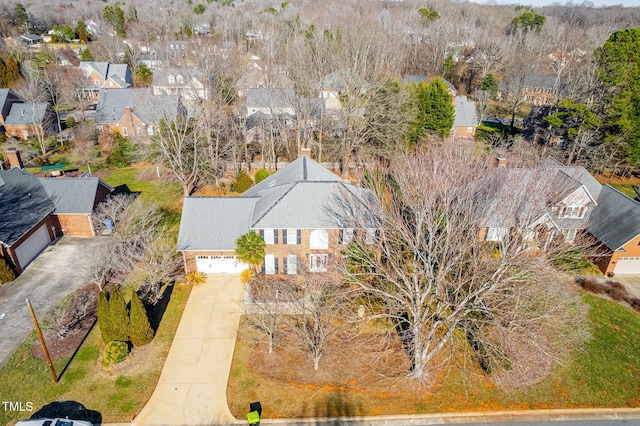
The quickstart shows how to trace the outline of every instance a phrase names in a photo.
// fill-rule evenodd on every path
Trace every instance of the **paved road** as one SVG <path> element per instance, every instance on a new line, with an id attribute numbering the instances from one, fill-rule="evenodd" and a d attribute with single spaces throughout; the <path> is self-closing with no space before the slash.
<path id="1" fill-rule="evenodd" d="M 100 238 L 63 237 L 43 251 L 26 269 L 23 274 L 11 283 L 0 285 L 0 343 L 0 369 L 33 329 L 33 323 L 24 299 L 29 298 L 39 319 L 50 309 L 66 296 L 86 284 L 86 274 L 79 265 L 82 258 L 79 254 L 93 246 L 99 246 L 105 243 L 107 239 Z"/>
<path id="2" fill-rule="evenodd" d="M 244 286 L 240 281 L 239 274 L 219 274 L 209 276 L 205 284 L 193 288 L 183 314 L 158 383 L 152 397 L 132 423 L 137 426 L 198 425 L 246 424 L 246 420 L 241 422 L 232 416 L 227 404 L 226 390 L 240 317 L 243 312 L 242 307 L 244 291 Z"/>

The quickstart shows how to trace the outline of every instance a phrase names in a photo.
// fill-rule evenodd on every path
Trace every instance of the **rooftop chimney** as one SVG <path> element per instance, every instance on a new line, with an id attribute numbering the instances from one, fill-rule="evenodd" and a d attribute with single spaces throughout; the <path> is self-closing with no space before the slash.
<path id="1" fill-rule="evenodd" d="M 502 167 L 506 168 L 507 166 L 507 158 L 503 155 L 499 155 L 497 158 L 497 167 Z"/>
<path id="2" fill-rule="evenodd" d="M 305 156 L 309 158 L 311 158 L 311 149 L 309 148 L 300 148 L 299 155 L 299 157 Z"/>
<path id="3" fill-rule="evenodd" d="M 11 147 L 13 148 L 8 148 L 6 153 L 9 164 L 9 167 L 12 168 L 16 167 L 21 169 L 25 168 L 24 167 L 21 157 L 20 152 L 17 148 Z"/>

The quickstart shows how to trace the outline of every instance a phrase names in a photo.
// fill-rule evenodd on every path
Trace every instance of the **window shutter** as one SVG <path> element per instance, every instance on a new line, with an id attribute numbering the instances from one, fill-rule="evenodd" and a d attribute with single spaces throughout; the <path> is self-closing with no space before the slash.
<path id="1" fill-rule="evenodd" d="M 287 257 L 284 257 L 283 260 L 283 273 L 288 273 L 288 270 Z"/>
<path id="2" fill-rule="evenodd" d="M 264 261 L 261 267 L 261 271 L 264 275 L 265 271 L 265 264 Z"/>
<path id="3" fill-rule="evenodd" d="M 297 231 L 297 244 L 301 244 L 301 231 L 299 228 Z"/>
<path id="4" fill-rule="evenodd" d="M 277 274 L 279 273 L 278 268 L 279 263 L 278 258 L 274 258 L 274 264 L 275 272 L 273 273 Z"/>
<path id="5" fill-rule="evenodd" d="M 344 242 L 344 231 L 345 230 L 341 229 L 339 231 L 339 244 L 343 244 Z"/>
<path id="6" fill-rule="evenodd" d="M 260 229 L 260 236 L 264 241 L 264 229 Z"/>
<path id="7" fill-rule="evenodd" d="M 283 244 L 287 245 L 287 233 L 288 235 L 287 229 L 283 229 L 282 232 Z"/>
<path id="8" fill-rule="evenodd" d="M 273 229 L 274 237 L 274 244 L 278 244 L 278 229 Z"/>

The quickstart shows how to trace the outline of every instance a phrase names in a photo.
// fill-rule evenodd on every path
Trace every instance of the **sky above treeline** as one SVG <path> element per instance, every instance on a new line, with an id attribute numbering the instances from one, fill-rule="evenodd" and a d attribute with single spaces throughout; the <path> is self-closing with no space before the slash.
<path id="1" fill-rule="evenodd" d="M 543 6 L 553 4 L 566 4 L 570 2 L 566 0 L 492 0 L 467 0 L 472 2 L 484 4 L 521 4 L 533 6 Z M 627 7 L 640 7 L 640 0 L 590 0 L 594 7 L 601 7 L 621 5 Z M 582 3 L 582 1 L 575 1 L 575 0 L 569 3 L 572 3 L 578 5 Z"/>

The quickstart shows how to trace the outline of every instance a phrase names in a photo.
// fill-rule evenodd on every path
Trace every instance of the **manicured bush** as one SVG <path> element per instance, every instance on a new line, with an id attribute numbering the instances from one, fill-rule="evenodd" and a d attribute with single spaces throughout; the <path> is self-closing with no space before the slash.
<path id="1" fill-rule="evenodd" d="M 110 341 L 105 347 L 103 358 L 103 362 L 105 366 L 117 364 L 125 360 L 128 355 L 129 351 L 129 343 L 122 341 Z"/>
<path id="2" fill-rule="evenodd" d="M 143 346 L 149 343 L 153 339 L 154 335 L 153 329 L 152 329 L 144 306 L 137 293 L 133 291 L 130 306 L 130 321 L 129 328 L 130 340 L 133 346 L 136 347 Z"/>
<path id="3" fill-rule="evenodd" d="M 12 269 L 3 258 L 0 258 L 0 284 L 7 283 L 14 280 L 15 278 L 15 274 L 13 270 Z"/>
<path id="4" fill-rule="evenodd" d="M 107 293 L 104 291 L 100 291 L 98 298 L 97 307 L 98 321 L 98 325 L 101 333 L 102 339 L 106 344 L 114 340 L 114 336 L 113 327 L 111 323 L 111 319 L 109 305 L 109 301 L 107 297 Z"/>
<path id="5" fill-rule="evenodd" d="M 268 177 L 270 176 L 269 172 L 265 169 L 264 168 L 257 171 L 254 176 L 255 184 L 257 184 Z"/>
<path id="6" fill-rule="evenodd" d="M 234 184 L 234 190 L 237 192 L 242 193 L 249 189 L 254 184 L 250 177 L 244 171 L 240 171 L 236 177 Z"/>
<path id="7" fill-rule="evenodd" d="M 253 270 L 249 269 L 245 269 L 245 270 L 241 272 L 240 279 L 243 284 L 247 284 L 253 281 L 255 275 Z"/>
<path id="8" fill-rule="evenodd" d="M 199 285 L 204 284 L 206 280 L 206 276 L 204 273 L 200 272 L 192 272 L 188 274 L 186 278 L 188 283 L 195 286 Z"/>
<path id="9" fill-rule="evenodd" d="M 129 341 L 129 315 L 126 303 L 120 291 L 116 288 L 110 293 L 109 302 L 109 315 L 113 333 L 112 340 L 125 342 Z"/>
<path id="10" fill-rule="evenodd" d="M 66 126 L 69 128 L 75 127 L 74 126 L 78 123 L 72 115 L 68 115 L 65 120 Z"/>

